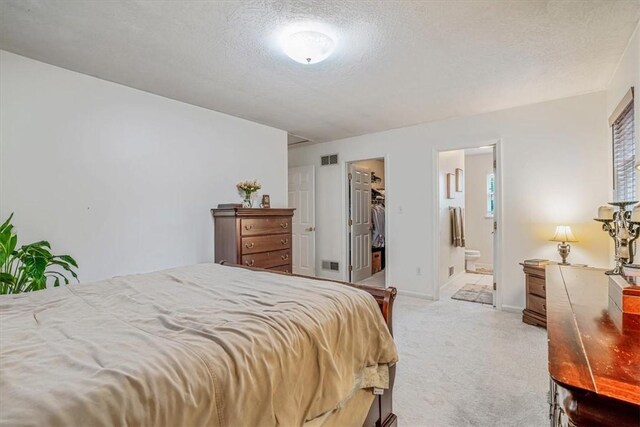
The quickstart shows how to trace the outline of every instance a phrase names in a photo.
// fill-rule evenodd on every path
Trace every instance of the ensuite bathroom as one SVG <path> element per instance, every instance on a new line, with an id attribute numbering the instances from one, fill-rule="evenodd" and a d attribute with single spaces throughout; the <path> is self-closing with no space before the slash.
<path id="1" fill-rule="evenodd" d="M 440 195 L 439 199 L 440 227 L 439 281 L 441 292 L 441 298 L 450 297 L 457 300 L 494 305 L 493 276 L 495 189 L 494 146 L 490 145 L 473 148 L 440 152 L 439 157 Z"/>

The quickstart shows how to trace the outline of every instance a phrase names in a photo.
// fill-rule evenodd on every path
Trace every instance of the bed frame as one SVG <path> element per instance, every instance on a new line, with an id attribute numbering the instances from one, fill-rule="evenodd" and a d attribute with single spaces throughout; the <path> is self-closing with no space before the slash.
<path id="1" fill-rule="evenodd" d="M 221 261 L 220 264 L 255 271 L 266 272 L 315 280 L 337 283 L 357 288 L 365 291 L 372 295 L 377 302 L 388 328 L 393 336 L 392 319 L 394 301 L 397 295 L 397 289 L 393 287 L 382 288 L 346 282 L 289 273 L 252 267 Z M 389 368 L 389 389 L 384 391 L 383 395 L 377 395 L 373 403 L 365 421 L 362 427 L 397 427 L 397 416 L 393 413 L 392 402 L 393 389 L 395 376 L 395 365 Z"/>

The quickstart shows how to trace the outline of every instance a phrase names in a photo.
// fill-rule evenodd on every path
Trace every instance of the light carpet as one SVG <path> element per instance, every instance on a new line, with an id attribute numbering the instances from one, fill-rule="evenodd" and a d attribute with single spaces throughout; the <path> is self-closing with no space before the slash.
<path id="1" fill-rule="evenodd" d="M 414 427 L 479 426 L 532 427 L 549 425 L 546 395 L 548 388 L 546 330 L 522 323 L 520 314 L 497 311 L 490 306 L 453 300 L 450 296 L 466 283 L 475 282 L 469 278 L 481 276 L 464 274 L 441 291 L 441 299 L 435 302 L 399 295 L 394 312 L 394 334 L 400 354 L 394 391 L 394 410 L 399 418 L 399 425 Z"/>
<path id="2" fill-rule="evenodd" d="M 385 270 L 382 270 L 365 279 L 357 283 L 373 286 L 378 287 L 385 287 Z"/>

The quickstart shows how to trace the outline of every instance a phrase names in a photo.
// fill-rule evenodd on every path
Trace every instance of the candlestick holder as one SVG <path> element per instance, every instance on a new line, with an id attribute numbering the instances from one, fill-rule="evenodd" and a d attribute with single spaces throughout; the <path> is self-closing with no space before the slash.
<path id="1" fill-rule="evenodd" d="M 626 207 L 636 205 L 638 201 L 628 201 L 626 202 L 610 202 L 608 204 L 619 208 L 613 214 L 613 219 L 601 218 L 595 218 L 595 220 L 602 223 L 602 229 L 610 235 L 614 241 L 615 253 L 615 265 L 614 269 L 607 271 L 606 274 L 611 275 L 618 275 L 622 274 L 624 265 L 633 263 L 635 252 L 635 247 L 634 242 L 640 235 L 640 222 L 631 221 L 631 210 Z"/>

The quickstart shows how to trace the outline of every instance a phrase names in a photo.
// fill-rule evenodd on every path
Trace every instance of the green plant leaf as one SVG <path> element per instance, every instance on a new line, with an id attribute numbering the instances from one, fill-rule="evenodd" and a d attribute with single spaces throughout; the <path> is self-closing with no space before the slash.
<path id="1" fill-rule="evenodd" d="M 13 230 L 13 226 L 10 221 L 14 214 L 11 214 L 7 220 L 0 227 L 0 265 L 5 267 L 5 264 L 15 248 L 17 243 L 17 237 Z"/>
<path id="2" fill-rule="evenodd" d="M 9 228 L 12 229 L 13 227 L 12 223 L 11 225 L 11 220 L 13 217 L 14 213 L 11 213 L 7 220 L 1 225 L 0 226 L 0 232 L 2 232 L 5 228 Z"/>
<path id="3" fill-rule="evenodd" d="M 55 259 L 51 261 L 51 264 L 60 266 L 61 267 L 66 271 L 67 271 L 77 280 L 78 280 L 78 276 L 77 275 L 73 270 L 67 263 L 59 261 Z"/>
<path id="4" fill-rule="evenodd" d="M 68 255 L 60 255 L 59 258 L 74 267 L 78 268 L 78 265 L 75 259 Z"/>
<path id="5" fill-rule="evenodd" d="M 1 273 L 0 274 L 0 284 L 12 285 L 15 281 L 15 277 L 12 275 L 8 273 L 3 273 L 5 272 Z"/>
<path id="6" fill-rule="evenodd" d="M 44 240 L 23 245 L 17 249 L 17 235 L 13 232 L 14 228 L 11 223 L 12 213 L 7 220 L 0 227 L 0 294 L 19 293 L 46 289 L 48 280 L 51 280 L 54 287 L 60 286 L 61 281 L 69 285 L 69 280 L 64 272 L 68 273 L 77 280 L 78 278 L 74 268 L 78 268 L 77 262 L 70 255 L 63 255 L 57 256 L 51 253 L 51 246 L 49 242 Z"/>

